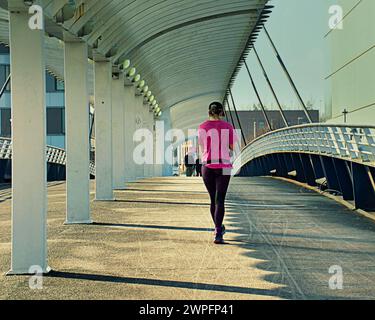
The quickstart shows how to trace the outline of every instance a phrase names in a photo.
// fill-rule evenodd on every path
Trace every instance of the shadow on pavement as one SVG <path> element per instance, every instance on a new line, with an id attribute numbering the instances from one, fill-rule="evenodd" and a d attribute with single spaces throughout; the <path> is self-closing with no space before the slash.
<path id="1" fill-rule="evenodd" d="M 150 229 L 171 230 L 191 231 L 206 232 L 213 232 L 214 230 L 215 229 L 205 228 L 184 227 L 168 226 L 151 225 L 133 224 L 124 224 L 108 223 L 104 223 L 96 222 L 91 225 L 93 226 L 112 227 L 119 228 L 117 227 L 124 228 L 135 228 Z"/>
<path id="2" fill-rule="evenodd" d="M 198 207 L 205 206 L 210 206 L 210 204 L 208 203 L 200 203 L 182 202 L 178 202 L 162 201 L 158 201 L 140 200 L 115 200 L 115 202 L 126 203 L 137 203 L 154 204 L 173 205 L 195 206 L 200 206 Z"/>
<path id="3" fill-rule="evenodd" d="M 374 224 L 355 215 L 350 211 L 329 199 L 308 193 L 301 193 L 298 187 L 286 183 L 264 178 L 241 178 L 231 185 L 230 205 L 227 205 L 229 231 L 238 235 L 229 244 L 238 246 L 246 250 L 245 255 L 262 261 L 255 267 L 272 273 L 263 278 L 267 281 L 282 285 L 279 296 L 295 299 L 375 299 L 375 249 L 373 245 L 375 238 L 375 228 Z M 292 207 L 288 209 L 271 209 L 267 211 L 243 206 L 244 201 L 267 204 L 271 203 L 278 204 L 288 203 L 295 204 L 304 203 L 304 208 Z M 333 275 L 328 272 L 332 266 L 342 267 L 344 288 L 340 290 L 332 290 L 328 284 Z M 253 190 L 256 183 L 256 195 L 250 192 L 246 195 L 240 194 L 240 190 Z M 282 197 L 277 195 L 284 190 L 291 193 Z"/>
<path id="4" fill-rule="evenodd" d="M 156 279 L 135 278 L 106 275 L 76 273 L 52 271 L 46 277 L 81 280 L 103 282 L 120 283 L 144 285 L 155 286 L 179 288 L 199 290 L 237 293 L 244 294 L 266 296 L 278 296 L 283 298 L 278 291 L 274 290 L 261 289 L 241 287 L 236 286 L 216 285 L 210 284 L 179 281 L 162 280 Z"/>

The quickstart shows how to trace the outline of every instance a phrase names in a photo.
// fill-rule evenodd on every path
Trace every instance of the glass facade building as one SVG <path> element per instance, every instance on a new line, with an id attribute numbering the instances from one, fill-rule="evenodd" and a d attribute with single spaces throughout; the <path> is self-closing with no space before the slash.
<path id="1" fill-rule="evenodd" d="M 47 144 L 53 146 L 65 149 L 65 118 L 64 83 L 56 78 L 47 71 L 46 72 L 46 107 L 47 129 Z M 10 96 L 11 88 L 9 83 L 0 100 L 0 137 L 11 137 L 11 100 Z M 0 45 L 0 87 L 3 87 L 10 72 L 10 61 L 9 48 L 1 44 Z"/>

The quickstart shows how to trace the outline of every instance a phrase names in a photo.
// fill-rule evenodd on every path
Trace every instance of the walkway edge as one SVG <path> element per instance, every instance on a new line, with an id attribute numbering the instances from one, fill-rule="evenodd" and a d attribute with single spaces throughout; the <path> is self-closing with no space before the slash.
<path id="1" fill-rule="evenodd" d="M 361 209 L 356 209 L 354 205 L 338 196 L 335 196 L 328 193 L 321 192 L 318 188 L 310 186 L 307 184 L 294 180 L 282 177 L 268 177 L 270 178 L 286 182 L 291 183 L 304 188 L 315 192 L 330 199 L 335 201 L 351 210 L 354 213 L 369 220 L 374 223 L 375 223 L 375 213 L 373 214 L 369 212 L 367 212 Z"/>

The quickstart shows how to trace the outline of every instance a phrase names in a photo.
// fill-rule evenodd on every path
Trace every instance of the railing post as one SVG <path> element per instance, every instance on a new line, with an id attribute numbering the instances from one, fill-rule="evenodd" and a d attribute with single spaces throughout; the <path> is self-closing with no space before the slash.
<path id="1" fill-rule="evenodd" d="M 375 170 L 363 165 L 353 162 L 352 163 L 352 168 L 354 191 L 355 204 L 356 208 L 372 212 L 375 211 Z"/>
<path id="2" fill-rule="evenodd" d="M 337 175 L 341 189 L 343 197 L 343 199 L 349 201 L 354 200 L 353 181 L 353 180 L 350 167 L 347 161 L 339 159 L 333 159 L 334 162 Z"/>
<path id="3" fill-rule="evenodd" d="M 322 165 L 324 173 L 324 177 L 325 176 L 327 180 L 327 184 L 329 189 L 335 191 L 342 192 L 341 186 L 338 177 L 335 165 L 332 158 L 328 156 L 321 156 Z"/>
<path id="4" fill-rule="evenodd" d="M 300 182 L 305 183 L 307 182 L 306 174 L 301 160 L 300 155 L 299 153 L 291 153 L 291 159 L 294 165 L 294 167 L 296 171 L 296 180 Z"/>
<path id="5" fill-rule="evenodd" d="M 305 154 L 299 154 L 303 168 L 303 170 L 305 174 L 307 184 L 311 186 L 317 186 L 315 173 L 314 170 L 310 156 L 311 155 Z"/>

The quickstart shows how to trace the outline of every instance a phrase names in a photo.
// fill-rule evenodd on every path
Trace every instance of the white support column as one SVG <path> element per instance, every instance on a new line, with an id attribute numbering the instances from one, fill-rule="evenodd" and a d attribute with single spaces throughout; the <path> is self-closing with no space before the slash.
<path id="1" fill-rule="evenodd" d="M 164 122 L 158 118 L 157 118 L 155 122 L 155 146 L 154 150 L 155 166 L 156 176 L 158 177 L 162 177 L 163 175 L 163 161 L 165 161 L 165 156 L 164 158 L 165 150 L 165 136 L 166 130 L 165 132 Z"/>
<path id="2" fill-rule="evenodd" d="M 156 121 L 158 121 L 154 119 L 154 115 L 152 112 L 153 124 L 153 135 L 154 139 L 153 146 L 153 158 L 154 162 L 153 167 L 154 177 L 160 177 L 161 175 L 159 168 L 160 168 L 156 161 L 156 156 L 157 140 L 158 138 L 156 130 Z"/>
<path id="3" fill-rule="evenodd" d="M 67 160 L 66 171 L 67 209 L 66 224 L 83 224 L 92 223 L 90 215 L 90 185 L 89 164 L 90 160 L 89 141 L 89 104 L 88 81 L 88 54 L 87 44 L 83 42 L 65 42 L 65 97 L 66 129 L 66 148 Z"/>
<path id="4" fill-rule="evenodd" d="M 112 80 L 112 131 L 113 175 L 113 189 L 125 189 L 125 179 L 126 181 L 125 172 L 125 129 L 124 120 L 125 116 L 124 89 L 124 81 L 123 74 L 119 74 L 119 78 Z"/>
<path id="5" fill-rule="evenodd" d="M 172 128 L 171 121 L 170 109 L 166 109 L 168 110 L 164 110 L 162 115 L 159 119 L 162 121 L 164 121 L 164 124 L 165 132 L 167 132 Z M 173 165 L 170 164 L 166 161 L 162 167 L 162 175 L 165 176 L 173 176 Z M 166 153 L 168 147 L 170 146 L 170 143 L 166 143 L 164 147 L 165 147 L 164 153 L 165 151 Z M 171 156 L 170 154 L 166 155 L 165 153 L 165 157 L 167 157 Z"/>
<path id="6" fill-rule="evenodd" d="M 143 127 L 143 129 L 148 130 L 149 128 L 149 119 L 148 115 L 149 111 L 149 105 L 147 104 L 143 104 L 142 109 Z M 149 176 L 149 169 L 150 165 L 147 163 L 143 165 L 143 176 L 146 178 L 150 177 Z M 150 147 L 152 146 L 148 146 L 146 147 Z"/>
<path id="7" fill-rule="evenodd" d="M 112 101 L 111 103 L 112 97 L 112 66 L 110 62 L 104 61 L 97 61 L 94 63 L 95 83 L 95 138 L 96 142 L 95 146 L 96 182 L 96 200 L 101 201 L 110 201 L 114 200 L 113 194 L 112 171 Z"/>
<path id="8" fill-rule="evenodd" d="M 149 108 L 147 111 L 148 124 L 148 128 L 150 131 L 152 135 L 152 137 L 154 137 L 153 124 L 154 124 L 153 113 Z M 154 177 L 154 161 L 153 159 L 153 163 L 149 164 L 148 167 L 148 177 Z M 154 147 L 154 141 L 152 141 L 152 145 L 150 146 L 152 149 L 153 151 Z"/>
<path id="9" fill-rule="evenodd" d="M 11 72 L 12 124 L 12 224 L 11 269 L 9 274 L 29 274 L 32 266 L 39 266 L 43 272 L 48 272 L 46 230 L 47 195 L 46 188 L 46 121 L 45 88 L 44 32 L 45 31 L 31 30 L 28 26 L 29 16 L 27 12 L 9 12 L 10 21 Z"/>
<path id="10" fill-rule="evenodd" d="M 135 130 L 142 129 L 144 128 L 144 107 L 145 109 L 144 102 L 144 97 L 142 96 L 137 96 L 135 97 L 136 103 L 136 108 L 135 112 L 136 116 L 136 125 Z M 136 178 L 139 179 L 143 179 L 144 177 L 144 169 L 145 165 L 143 164 L 135 164 L 136 168 Z"/>
<path id="11" fill-rule="evenodd" d="M 130 182 L 136 180 L 136 167 L 133 159 L 134 143 L 133 139 L 133 135 L 135 131 L 136 122 L 135 118 L 136 112 L 135 113 L 136 107 L 135 90 L 134 86 L 125 86 L 124 91 L 125 113 L 124 112 L 125 134 L 125 148 L 124 152 L 125 156 L 125 181 Z"/>

